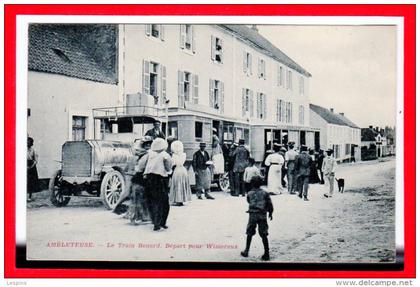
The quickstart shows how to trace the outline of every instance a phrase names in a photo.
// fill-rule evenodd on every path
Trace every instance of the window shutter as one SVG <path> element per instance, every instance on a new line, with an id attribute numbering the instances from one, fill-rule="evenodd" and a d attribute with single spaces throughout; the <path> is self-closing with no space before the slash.
<path id="1" fill-rule="evenodd" d="M 277 69 L 277 86 L 280 86 L 280 67 L 278 64 Z"/>
<path id="2" fill-rule="evenodd" d="M 290 106 L 290 116 L 289 123 L 292 123 L 293 121 L 293 103 L 290 102 L 289 104 Z"/>
<path id="3" fill-rule="evenodd" d="M 223 58 L 224 60 L 223 54 L 223 50 L 224 44 L 222 39 L 219 40 L 219 42 L 221 47 L 221 51 L 220 49 L 219 53 L 221 61 L 219 62 L 223 63 Z"/>
<path id="4" fill-rule="evenodd" d="M 211 108 L 214 108 L 214 81 L 211 79 L 209 79 L 209 104 Z"/>
<path id="5" fill-rule="evenodd" d="M 167 87 L 166 86 L 166 67 L 163 65 L 161 65 L 161 104 L 165 104 L 166 98 Z"/>
<path id="6" fill-rule="evenodd" d="M 249 105 L 250 113 L 250 117 L 253 117 L 254 115 L 254 105 L 253 92 L 251 89 L 250 94 Z"/>
<path id="7" fill-rule="evenodd" d="M 199 92 L 198 87 L 199 83 L 199 79 L 198 75 L 193 75 L 193 81 L 194 85 L 193 92 L 193 102 L 194 104 L 198 104 L 199 96 Z"/>
<path id="8" fill-rule="evenodd" d="M 246 89 L 243 88 L 242 91 L 242 116 L 245 116 L 246 114 Z"/>
<path id="9" fill-rule="evenodd" d="M 267 117 L 267 105 L 266 98 L 266 94 L 263 94 L 263 103 L 262 101 L 263 107 L 263 118 L 266 119 Z"/>
<path id="10" fill-rule="evenodd" d="M 150 95 L 150 76 L 149 69 L 150 63 L 147 61 L 143 60 L 143 75 L 142 79 L 143 89 L 143 93 L 146 95 Z"/>
<path id="11" fill-rule="evenodd" d="M 261 110 L 261 93 L 257 93 L 257 118 L 260 118 Z"/>
<path id="12" fill-rule="evenodd" d="M 211 36 L 211 60 L 213 60 L 214 62 L 215 58 L 215 54 L 216 38 L 213 36 Z"/>
<path id="13" fill-rule="evenodd" d="M 265 63 L 266 65 L 265 61 L 262 61 L 262 70 L 264 81 L 266 78 L 266 66 Z"/>
<path id="14" fill-rule="evenodd" d="M 258 78 L 261 78 L 261 59 L 258 59 Z"/>
<path id="15" fill-rule="evenodd" d="M 165 38 L 165 29 L 164 25 L 162 25 L 158 26 L 160 27 L 160 38 L 163 42 Z"/>
<path id="16" fill-rule="evenodd" d="M 145 33 L 148 37 L 149 36 L 151 35 L 151 31 L 152 25 L 150 24 L 146 24 L 145 27 Z"/>
<path id="17" fill-rule="evenodd" d="M 278 122 L 280 122 L 280 102 L 281 101 L 277 100 L 276 116 Z"/>
<path id="18" fill-rule="evenodd" d="M 224 111 L 224 83 L 222 82 L 220 82 L 220 110 L 222 114 Z"/>
<path id="19" fill-rule="evenodd" d="M 249 68 L 250 73 L 252 76 L 252 54 L 250 54 L 250 60 L 249 65 L 250 63 Z"/>
<path id="20" fill-rule="evenodd" d="M 247 68 L 248 70 L 247 63 L 247 52 L 244 51 L 243 54 L 243 72 L 246 73 L 247 73 Z"/>
<path id="21" fill-rule="evenodd" d="M 178 106 L 182 108 L 185 108 L 184 89 L 183 84 L 183 77 L 184 73 L 183 72 L 178 70 Z"/>
<path id="22" fill-rule="evenodd" d="M 180 25 L 180 45 L 181 49 L 184 49 L 185 48 L 186 36 L 186 25 Z"/>
<path id="23" fill-rule="evenodd" d="M 192 52 L 195 53 L 196 49 L 195 33 L 195 30 L 194 25 L 191 25 L 191 35 L 192 41 L 191 39 L 192 44 L 191 42 L 192 48 Z"/>

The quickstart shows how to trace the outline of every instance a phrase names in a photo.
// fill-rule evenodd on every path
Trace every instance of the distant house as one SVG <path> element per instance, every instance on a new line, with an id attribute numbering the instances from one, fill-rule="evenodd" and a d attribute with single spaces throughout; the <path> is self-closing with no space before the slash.
<path id="1" fill-rule="evenodd" d="M 328 109 L 314 104 L 310 104 L 310 122 L 312 127 L 320 129 L 320 138 L 319 142 L 320 144 L 319 148 L 324 150 L 329 149 L 333 149 L 335 158 L 341 161 L 350 161 L 352 160 L 357 161 L 361 159 L 360 149 L 361 147 L 361 129 L 344 115 L 344 113 L 335 113 L 333 109 Z"/>
<path id="2" fill-rule="evenodd" d="M 385 129 L 381 129 L 378 127 L 369 126 L 369 128 L 363 128 L 361 131 L 361 142 L 363 151 L 362 154 L 362 160 L 374 159 L 375 158 L 387 156 L 395 154 L 394 136 L 393 133 L 389 128 Z"/>
<path id="3" fill-rule="evenodd" d="M 29 28 L 28 73 L 28 135 L 35 139 L 35 148 L 39 154 L 38 170 L 40 178 L 48 178 L 58 169 L 61 158 L 61 145 L 68 140 L 81 140 L 94 137 L 94 122 L 91 109 L 99 107 L 118 106 L 119 91 L 117 84 L 118 80 L 117 49 L 117 25 L 57 25 L 31 24 Z"/>

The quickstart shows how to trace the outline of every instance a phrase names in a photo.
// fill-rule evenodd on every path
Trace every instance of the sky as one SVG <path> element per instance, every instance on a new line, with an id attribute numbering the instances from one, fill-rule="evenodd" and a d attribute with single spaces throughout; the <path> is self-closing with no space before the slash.
<path id="1" fill-rule="evenodd" d="M 395 125 L 396 105 L 396 26 L 288 26 L 278 25 L 274 26 L 264 25 L 258 25 L 259 33 L 264 36 L 301 66 L 311 73 L 309 93 L 310 102 L 328 108 L 334 108 L 334 112 L 343 112 L 352 121 L 362 128 L 370 125 L 382 127 Z"/>

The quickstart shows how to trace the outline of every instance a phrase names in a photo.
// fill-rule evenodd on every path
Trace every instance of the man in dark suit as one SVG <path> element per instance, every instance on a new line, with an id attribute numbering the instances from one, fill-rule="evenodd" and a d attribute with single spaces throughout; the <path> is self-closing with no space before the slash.
<path id="1" fill-rule="evenodd" d="M 245 148 L 244 143 L 245 145 L 245 141 L 244 139 L 240 139 L 239 141 L 239 145 L 233 152 L 232 156 L 234 161 L 233 170 L 235 175 L 234 176 L 234 196 L 239 196 L 240 193 L 243 196 L 245 196 L 245 183 L 243 179 L 244 172 L 247 167 L 248 167 L 250 154 L 248 150 Z"/>
<path id="2" fill-rule="evenodd" d="M 323 162 L 325 157 L 324 152 L 321 148 L 319 151 L 319 153 L 317 159 L 317 169 L 319 170 L 320 174 L 320 180 L 321 178 L 320 184 L 324 184 L 325 183 L 323 175 L 324 175 L 322 170 Z"/>
<path id="3" fill-rule="evenodd" d="M 308 154 L 307 147 L 305 146 L 301 146 L 300 153 L 297 157 L 296 160 L 296 165 L 295 169 L 297 173 L 298 181 L 298 189 L 299 193 L 298 195 L 301 199 L 303 195 L 304 201 L 308 201 L 308 189 L 309 185 L 310 169 L 312 161 L 312 157 Z"/>
<path id="4" fill-rule="evenodd" d="M 211 176 L 209 168 L 209 164 L 207 162 L 211 159 L 208 153 L 205 149 L 207 144 L 203 142 L 200 145 L 200 149 L 194 153 L 193 158 L 192 164 L 195 174 L 196 182 L 197 198 L 201 200 L 203 192 L 204 192 L 206 199 L 215 199 L 209 195 L 210 188 L 211 182 Z"/>
<path id="5" fill-rule="evenodd" d="M 156 120 L 153 124 L 154 127 L 146 132 L 145 136 L 149 136 L 153 138 L 153 139 L 160 138 L 165 139 L 165 134 L 162 132 L 161 127 L 161 122 Z"/>

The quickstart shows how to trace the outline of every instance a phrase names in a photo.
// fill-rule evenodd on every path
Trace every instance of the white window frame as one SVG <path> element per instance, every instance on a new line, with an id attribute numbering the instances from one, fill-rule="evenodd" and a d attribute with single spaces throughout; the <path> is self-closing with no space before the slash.
<path id="1" fill-rule="evenodd" d="M 93 121 L 92 122 L 91 116 L 91 112 L 88 111 L 78 110 L 69 109 L 68 114 L 68 140 L 71 141 L 73 140 L 73 117 L 84 117 L 86 118 L 85 127 L 85 139 L 93 138 L 92 133 L 92 128 L 90 127 Z"/>

